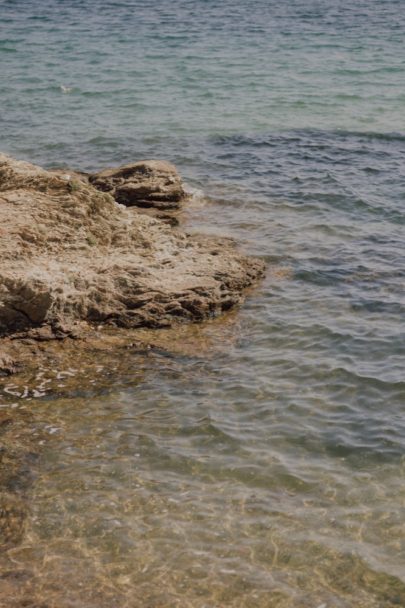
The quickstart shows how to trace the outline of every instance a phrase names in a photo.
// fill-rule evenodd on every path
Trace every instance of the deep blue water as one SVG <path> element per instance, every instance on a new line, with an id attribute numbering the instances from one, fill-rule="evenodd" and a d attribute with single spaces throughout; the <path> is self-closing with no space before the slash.
<path id="1" fill-rule="evenodd" d="M 0 150 L 45 166 L 64 165 L 86 170 L 148 158 L 165 158 L 174 161 L 194 194 L 187 219 L 194 229 L 236 237 L 246 250 L 268 261 L 268 276 L 235 317 L 197 330 L 212 336 L 213 350 L 195 349 L 156 366 L 149 364 L 140 382 L 132 359 L 133 379 L 122 388 L 119 372 L 104 397 L 95 389 L 90 398 L 37 400 L 36 417 L 55 423 L 57 440 L 49 444 L 33 498 L 33 516 L 17 563 L 35 570 L 35 592 L 53 607 L 133 606 L 325 608 L 391 608 L 405 605 L 404 469 L 405 459 L 405 100 L 404 3 L 400 0 L 193 1 L 182 0 L 102 2 L 86 0 L 0 1 Z"/>

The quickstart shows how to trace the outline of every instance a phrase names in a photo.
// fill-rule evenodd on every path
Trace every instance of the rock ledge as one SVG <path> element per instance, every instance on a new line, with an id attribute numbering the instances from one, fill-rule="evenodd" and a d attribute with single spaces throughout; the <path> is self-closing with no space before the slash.
<path id="1" fill-rule="evenodd" d="M 66 328 L 66 336 L 74 322 L 107 323 L 125 327 L 167 327 L 182 321 L 199 321 L 231 308 L 242 300 L 244 291 L 264 273 L 263 261 L 243 256 L 229 240 L 193 235 L 171 228 L 168 224 L 117 204 L 135 193 L 141 204 L 165 208 L 178 205 L 184 194 L 180 179 L 173 178 L 173 165 L 159 161 L 148 161 L 82 178 L 62 171 L 46 171 L 36 166 L 0 154 L 0 336 L 36 327 Z M 143 187 L 139 185 L 139 175 L 144 181 Z"/>

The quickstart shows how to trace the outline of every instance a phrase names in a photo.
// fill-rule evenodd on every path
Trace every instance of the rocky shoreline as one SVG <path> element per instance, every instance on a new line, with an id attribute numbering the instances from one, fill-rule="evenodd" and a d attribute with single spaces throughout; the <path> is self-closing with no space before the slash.
<path id="1" fill-rule="evenodd" d="M 117 366 L 129 356 L 142 358 L 167 353 L 175 340 L 184 345 L 183 324 L 216 316 L 240 303 L 245 293 L 265 272 L 262 261 L 242 255 L 230 240 L 190 234 L 179 226 L 182 208 L 187 204 L 187 196 L 175 167 L 163 161 L 145 161 L 91 175 L 76 171 L 56 170 L 50 171 L 0 155 L 0 378 L 8 407 L 0 412 L 0 546 L 4 549 L 16 546 L 21 541 L 29 507 L 28 499 L 34 463 L 39 453 L 38 437 L 33 437 L 26 419 L 31 407 L 9 409 L 21 403 L 61 390 L 60 369 L 81 368 L 82 374 L 63 381 L 64 391 L 94 390 L 94 382 L 103 382 L 94 370 L 103 362 L 106 370 L 114 360 Z M 0 577 L 6 576 L 10 589 L 5 596 L 14 596 L 19 572 L 7 569 Z"/>
<path id="2" fill-rule="evenodd" d="M 240 254 L 231 240 L 192 234 L 179 227 L 179 214 L 188 201 L 181 179 L 173 165 L 163 161 L 143 161 L 93 174 L 63 170 L 47 170 L 0 154 L 0 374 L 12 374 L 18 367 L 5 350 L 6 341 L 45 340 L 82 337 L 100 324 L 130 329 L 174 327 L 180 323 L 200 321 L 213 317 L 239 304 L 243 299 L 245 291 L 264 274 L 263 261 Z"/>

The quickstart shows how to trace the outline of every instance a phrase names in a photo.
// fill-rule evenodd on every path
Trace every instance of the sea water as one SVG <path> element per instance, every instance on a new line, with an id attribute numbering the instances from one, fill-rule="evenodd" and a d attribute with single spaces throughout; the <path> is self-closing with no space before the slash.
<path id="1" fill-rule="evenodd" d="M 247 252 L 260 256 L 268 263 L 267 277 L 237 313 L 184 331 L 181 346 L 141 359 L 130 351 L 89 362 L 89 381 L 83 369 L 43 370 L 31 382 L 43 388 L 28 403 L 11 381 L 1 389 L 2 411 L 15 408 L 34 439 L 38 435 L 36 474 L 29 491 L 30 509 L 22 541 L 1 557 L 0 605 L 72 608 L 150 607 L 389 608 L 405 606 L 405 417 L 404 339 L 405 335 L 405 8 L 402 0 L 232 0 L 103 1 L 99 0 L 1 0 L 0 5 L 0 110 L 2 151 L 39 164 L 93 170 L 147 158 L 163 158 L 174 161 L 193 195 L 187 214 L 188 228 L 236 238 Z M 66 380 L 76 377 L 74 389 Z"/>

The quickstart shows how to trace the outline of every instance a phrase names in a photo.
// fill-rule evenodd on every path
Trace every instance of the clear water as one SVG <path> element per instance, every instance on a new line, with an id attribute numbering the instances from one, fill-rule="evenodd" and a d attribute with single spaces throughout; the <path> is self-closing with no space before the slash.
<path id="1" fill-rule="evenodd" d="M 65 164 L 86 170 L 148 157 L 172 159 L 190 186 L 201 192 L 191 203 L 187 221 L 193 228 L 237 237 L 247 251 L 263 257 L 270 265 L 266 279 L 237 314 L 172 335 L 174 353 L 143 357 L 129 351 L 107 354 L 67 371 L 41 369 L 39 377 L 23 378 L 32 393 L 4 382 L 0 413 L 12 411 L 15 428 L 13 438 L 40 455 L 31 468 L 37 474 L 25 491 L 31 505 L 22 540 L 1 556 L 0 605 L 70 608 L 151 607 L 391 608 L 405 605 L 405 425 L 404 421 L 405 215 L 405 14 L 401 0 L 349 0 L 232 1 L 100 1 L 12 0 L 0 2 L 1 150 L 47 166 Z M 14 428 L 0 426 L 2 442 Z"/>

